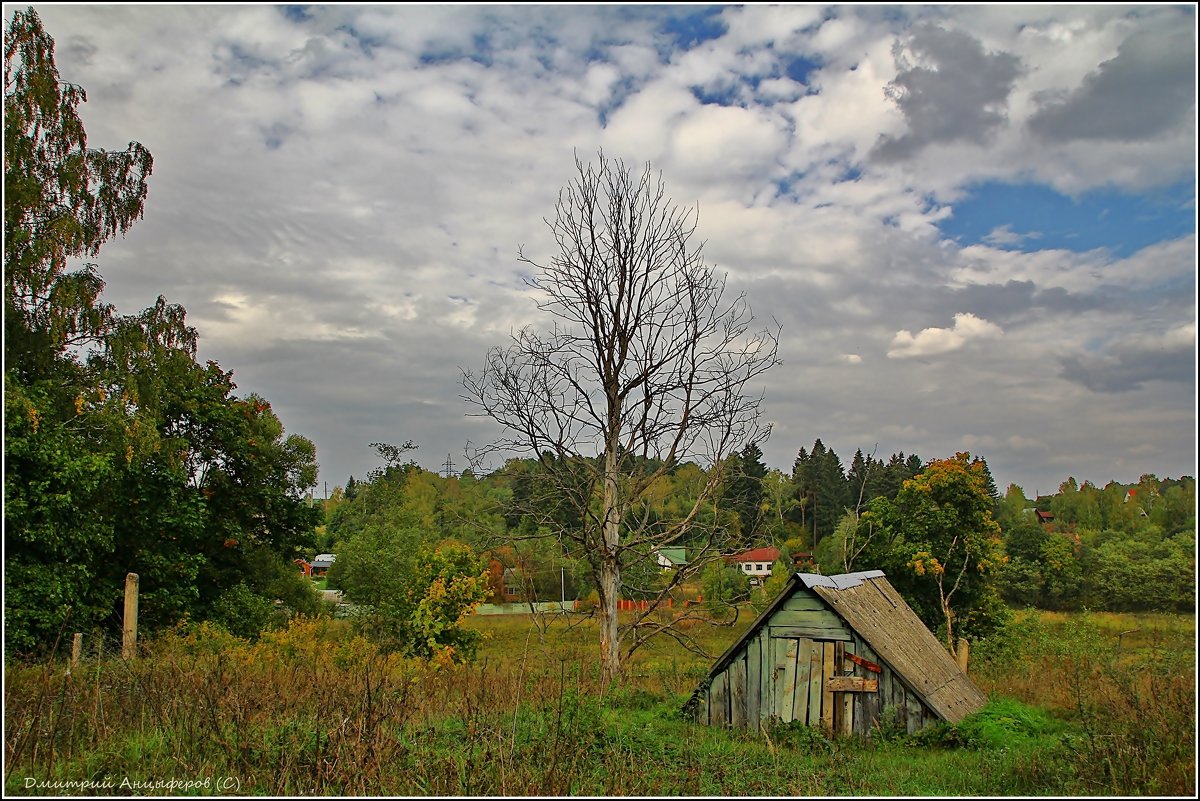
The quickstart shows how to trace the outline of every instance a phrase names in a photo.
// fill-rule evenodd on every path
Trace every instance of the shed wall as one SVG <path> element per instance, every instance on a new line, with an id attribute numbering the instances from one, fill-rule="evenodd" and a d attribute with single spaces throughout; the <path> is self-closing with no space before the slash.
<path id="1" fill-rule="evenodd" d="M 703 696 L 704 707 L 699 719 L 712 725 L 756 729 L 774 718 L 781 722 L 799 721 L 837 735 L 871 736 L 881 718 L 896 720 L 911 734 L 938 718 L 861 637 L 812 592 L 802 587 L 783 603 L 714 676 Z M 833 692 L 827 683 L 836 676 L 876 681 L 876 692 Z M 846 657 L 852 653 L 881 667 L 878 674 Z"/>

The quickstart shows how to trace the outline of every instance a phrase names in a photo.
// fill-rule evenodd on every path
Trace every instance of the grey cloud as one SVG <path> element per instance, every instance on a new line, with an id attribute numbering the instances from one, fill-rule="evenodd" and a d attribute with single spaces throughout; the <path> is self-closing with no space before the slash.
<path id="1" fill-rule="evenodd" d="M 898 137 L 881 136 L 871 154 L 873 158 L 887 162 L 910 157 L 931 143 L 957 141 L 984 143 L 995 129 L 1005 122 L 1007 99 L 1021 70 L 1020 60 L 1010 53 L 986 53 L 980 41 L 966 33 L 926 25 L 904 41 L 896 40 L 893 51 L 899 74 L 885 89 L 885 94 L 896 103 L 908 123 L 909 132 Z M 917 59 L 915 64 L 910 61 L 909 52 Z"/>
<path id="2" fill-rule="evenodd" d="M 1195 29 L 1163 32 L 1136 32 L 1122 43 L 1115 58 L 1101 63 L 1097 70 L 1087 75 L 1080 86 L 1062 98 L 1043 97 L 1041 107 L 1029 120 L 1029 129 L 1049 142 L 1082 139 L 1133 141 L 1158 135 L 1187 119 L 1195 100 Z"/>
<path id="3" fill-rule="evenodd" d="M 1004 284 L 972 284 L 964 287 L 945 290 L 946 306 L 951 306 L 987 319 L 1002 322 L 1027 317 L 1038 311 L 1073 314 L 1096 310 L 1115 310 L 1126 307 L 1145 308 L 1146 298 L 1130 299 L 1128 288 L 1101 286 L 1086 294 L 1074 293 L 1060 287 L 1039 288 L 1033 281 L 1011 281 Z"/>
<path id="4" fill-rule="evenodd" d="M 466 440 L 485 442 L 498 433 L 459 402 L 458 366 L 475 367 L 514 325 L 540 319 L 518 281 L 517 244 L 544 259 L 554 248 L 542 221 L 571 172 L 573 147 L 585 156 L 606 140 L 595 112 L 616 107 L 643 84 L 679 84 L 677 72 L 659 60 L 660 26 L 638 14 L 592 8 L 459 10 L 435 7 L 322 6 L 304 23 L 253 7 L 51 6 L 43 18 L 60 43 L 90 41 L 105 58 L 63 55 L 63 76 L 88 88 L 87 129 L 96 146 L 142 140 L 156 157 L 146 218 L 100 254 L 107 299 L 127 313 L 151 304 L 160 292 L 185 306 L 200 331 L 201 358 L 217 358 L 241 386 L 269 398 L 288 431 L 313 438 L 329 488 L 376 466 L 369 442 L 418 440 L 417 462 L 436 470 L 449 450 L 458 464 Z M 1134 440 L 1158 451 L 1135 469 L 1173 476 L 1195 456 L 1173 421 L 1194 420 L 1193 397 L 1182 384 L 1154 381 L 1137 393 L 1093 392 L 1084 413 L 1062 416 L 1077 388 L 1057 376 L 1053 336 L 1030 337 L 1062 323 L 1074 340 L 1133 329 L 1142 320 L 1194 318 L 1194 261 L 1166 253 L 1133 280 L 1097 275 L 1095 284 L 1047 289 L 1054 265 L 980 273 L 995 285 L 960 287 L 952 278 L 963 265 L 959 250 L 928 225 L 909 230 L 879 222 L 884 216 L 933 214 L 895 197 L 967 185 L 979 173 L 1008 176 L 1018 169 L 1001 149 L 980 150 L 974 164 L 936 163 L 913 175 L 853 163 L 860 178 L 806 207 L 814 187 L 831 187 L 860 153 L 840 120 L 859 98 L 832 83 L 808 102 L 829 113 L 794 120 L 803 163 L 838 158 L 829 176 L 815 168 L 795 180 L 795 193 L 762 200 L 774 177 L 804 166 L 790 162 L 716 185 L 683 159 L 662 164 L 670 193 L 683 204 L 699 198 L 711 262 L 730 271 L 730 292 L 744 290 L 761 323 L 783 323 L 782 366 L 766 374 L 767 413 L 778 425 L 766 447 L 768 463 L 787 469 L 798 448 L 819 436 L 846 458 L 858 447 L 944 456 L 961 449 L 965 435 L 1001 443 L 985 453 L 998 480 L 1049 487 L 1070 472 L 1106 482 L 1113 456 Z M 959 136 L 976 142 L 1002 122 L 1012 56 L 985 54 L 973 35 L 920 28 L 909 51 L 914 64 L 939 67 L 941 76 L 902 66 L 911 95 L 900 107 L 911 123 L 903 144 L 913 148 Z M 931 360 L 885 358 L 895 331 L 950 326 L 954 312 L 967 312 L 1003 327 L 1005 339 Z M 905 35 L 907 12 L 845 21 L 856 49 Z M 469 60 L 420 64 L 431 47 L 471 41 L 477 31 L 490 35 L 491 69 Z M 741 213 L 751 197 L 779 212 L 723 235 L 706 231 L 715 207 Z M 665 134 L 641 139 L 627 158 L 648 158 L 668 141 L 670 108 L 647 107 L 636 124 Z M 1071 459 L 1052 466 L 1002 445 L 1013 431 Z M 1129 433 L 1104 424 L 1133 408 L 1154 424 Z M 597 64 L 610 64 L 617 77 L 593 84 L 581 79 Z M 743 68 L 734 43 L 712 40 L 714 53 Z M 863 122 L 885 111 L 888 101 L 874 88 Z M 1166 158 L 1137 148 L 1131 165 Z M 858 366 L 839 361 L 841 354 L 859 354 Z M 270 134 L 282 141 L 274 151 L 262 145 Z"/>
<path id="5" fill-rule="evenodd" d="M 93 65 L 93 58 L 98 50 L 97 46 L 87 37 L 79 35 L 68 37 L 64 47 L 60 47 L 60 50 L 68 61 L 85 67 Z"/>
<path id="6" fill-rule="evenodd" d="M 1066 356 L 1061 358 L 1061 376 L 1067 380 L 1080 384 L 1095 392 L 1106 393 L 1119 393 L 1140 389 L 1146 382 L 1195 383 L 1196 352 L 1194 347 L 1179 343 L 1156 345 L 1141 342 L 1116 344 L 1107 354 Z"/>

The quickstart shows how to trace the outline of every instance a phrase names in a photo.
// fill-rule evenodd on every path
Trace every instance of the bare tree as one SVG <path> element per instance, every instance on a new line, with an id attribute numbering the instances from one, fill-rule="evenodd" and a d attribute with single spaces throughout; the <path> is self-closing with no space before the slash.
<path id="1" fill-rule="evenodd" d="M 762 397 L 742 394 L 749 383 L 778 362 L 778 329 L 751 332 L 753 316 L 743 294 L 727 299 L 725 279 L 703 263 L 701 243 L 694 243 L 697 210 L 681 207 L 665 196 L 663 179 L 647 165 L 640 175 L 600 152 L 597 166 L 576 160 L 576 175 L 559 193 L 553 220 L 545 219 L 559 250 L 546 264 L 536 262 L 519 249 L 518 260 L 535 269 L 527 284 L 540 294 L 538 308 L 554 318 L 548 332 L 522 328 L 507 347 L 492 348 L 480 373 L 464 371 L 465 400 L 506 429 L 502 438 L 476 453 L 520 453 L 538 457 L 542 493 L 560 513 L 549 513 L 546 504 L 533 504 L 544 533 L 559 537 L 567 554 L 586 559 L 598 590 L 602 670 L 608 679 L 619 675 L 623 648 L 626 657 L 652 634 L 666 633 L 693 647 L 695 643 L 672 622 L 694 612 L 676 611 L 672 621 L 646 610 L 621 627 L 617 615 L 623 568 L 672 543 L 688 546 L 692 559 L 659 589 L 652 608 L 707 561 L 730 551 L 732 544 L 712 513 L 726 457 L 749 441 L 762 441 L 770 429 L 760 423 Z M 652 514 L 648 490 L 686 460 L 709 468 L 688 509 L 665 522 Z"/>

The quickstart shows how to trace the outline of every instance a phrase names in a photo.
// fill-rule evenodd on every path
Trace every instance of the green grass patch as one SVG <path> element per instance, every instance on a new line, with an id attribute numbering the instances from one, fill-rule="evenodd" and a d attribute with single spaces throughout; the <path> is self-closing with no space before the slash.
<path id="1" fill-rule="evenodd" d="M 873 740 L 835 739 L 798 724 L 770 726 L 764 734 L 705 726 L 683 718 L 681 709 L 712 661 L 662 639 L 636 652 L 621 683 L 609 685 L 599 678 L 595 621 L 520 617 L 472 618 L 470 625 L 489 634 L 474 665 L 438 665 L 381 653 L 342 621 L 312 620 L 249 642 L 204 627 L 152 640 L 139 660 L 103 659 L 69 675 L 58 665 L 9 665 L 5 675 L 6 792 L 10 794 L 121 795 L 130 789 L 77 786 L 83 780 L 237 777 L 236 795 L 422 795 L 835 796 L 1191 795 L 1195 788 L 1194 620 L 1182 617 L 1045 616 L 1025 613 L 1008 631 L 974 649 L 971 675 L 992 700 L 984 709 L 953 726 L 939 724 L 912 736 L 884 727 Z M 745 618 L 732 627 L 694 630 L 712 653 L 721 653 L 750 623 Z M 25 786 L 28 780 L 76 783 L 76 787 Z M 216 794 L 193 788 L 162 790 L 166 794 Z"/>

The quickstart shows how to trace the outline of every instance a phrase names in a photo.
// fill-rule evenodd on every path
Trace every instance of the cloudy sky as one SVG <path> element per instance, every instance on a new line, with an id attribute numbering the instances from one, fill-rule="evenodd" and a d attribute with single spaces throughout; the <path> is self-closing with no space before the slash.
<path id="1" fill-rule="evenodd" d="M 83 115 L 92 146 L 116 148 L 140 140 L 156 159 L 144 220 L 99 254 L 108 300 L 130 314 L 164 296 L 184 306 L 201 337 L 200 356 L 232 369 L 240 390 L 268 397 L 289 431 L 312 438 L 329 489 L 380 464 L 369 443 L 417 441 L 416 460 L 430 470 L 499 433 L 461 401 L 461 368 L 479 368 L 487 351 L 524 323 L 544 325 L 523 282 L 517 247 L 542 260 L 554 252 L 544 221 L 579 155 L 604 154 L 659 168 L 675 201 L 697 206 L 706 257 L 764 320 L 781 324 L 780 365 L 761 384 L 774 433 L 764 447 L 768 464 L 789 470 L 798 449 L 819 437 L 848 463 L 856 448 L 943 458 L 963 449 L 986 458 L 1001 489 L 1016 482 L 1029 494 L 1053 492 L 1068 475 L 1101 483 L 1196 473 L 1196 17 L 1192 6 L 387 6 L 38 5 L 64 77 L 88 90 Z"/>

